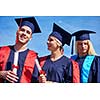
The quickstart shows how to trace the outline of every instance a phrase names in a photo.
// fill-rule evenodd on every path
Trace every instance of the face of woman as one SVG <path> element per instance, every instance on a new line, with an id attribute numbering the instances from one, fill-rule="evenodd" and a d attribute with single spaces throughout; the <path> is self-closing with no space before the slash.
<path id="1" fill-rule="evenodd" d="M 80 56 L 84 56 L 88 54 L 89 47 L 88 42 L 87 40 L 82 40 L 84 41 L 77 41 L 77 51 Z"/>
<path id="2" fill-rule="evenodd" d="M 32 37 L 32 32 L 31 28 L 30 28 L 27 26 L 22 26 L 18 31 L 17 33 L 18 37 L 18 41 L 21 43 L 26 44 Z"/>
<path id="3" fill-rule="evenodd" d="M 47 42 L 48 50 L 52 51 L 56 51 L 59 47 L 55 37 L 51 36 L 50 35 Z"/>

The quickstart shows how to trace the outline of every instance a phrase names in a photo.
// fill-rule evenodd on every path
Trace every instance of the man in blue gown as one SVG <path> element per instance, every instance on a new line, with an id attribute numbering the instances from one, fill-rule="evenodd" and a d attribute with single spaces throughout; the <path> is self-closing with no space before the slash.
<path id="1" fill-rule="evenodd" d="M 78 70 L 77 73 L 73 73 L 73 67 L 72 62 L 69 58 L 64 55 L 64 51 L 63 47 L 66 43 L 69 47 L 70 43 L 71 37 L 71 34 L 66 31 L 56 24 L 54 22 L 53 26 L 53 30 L 49 36 L 47 42 L 48 49 L 51 53 L 50 55 L 42 57 L 39 59 L 40 63 L 40 65 L 42 68 L 42 69 L 45 73 L 46 74 L 41 73 L 40 68 L 39 69 L 37 64 L 37 69 L 38 67 L 37 72 L 38 70 L 40 71 L 39 75 L 39 79 L 38 79 L 41 84 L 42 83 L 52 83 L 50 82 L 54 83 L 52 82 L 63 83 L 72 83 L 75 77 L 75 79 L 74 83 L 75 82 L 79 82 L 78 79 L 80 77 L 76 78 L 77 76 L 78 74 L 79 76 Z M 77 66 L 76 65 L 75 70 L 77 70 Z M 34 74 L 36 71 L 35 69 L 35 71 Z M 38 78 L 38 76 L 36 77 Z M 74 78 L 73 77 L 74 76 L 75 76 Z"/>
<path id="2" fill-rule="evenodd" d="M 32 33 L 37 33 L 41 32 L 37 22 L 34 17 L 29 17 L 25 18 L 21 18 L 15 19 L 19 27 L 16 33 L 16 41 L 15 45 L 10 46 L 6 46 L 0 47 L 0 82 L 7 82 L 16 83 L 14 82 L 20 83 L 18 82 L 23 83 L 30 83 L 32 80 L 32 76 L 34 68 L 35 62 L 36 57 L 37 59 L 37 53 L 35 51 L 31 50 L 30 51 L 27 47 L 28 42 L 32 39 Z"/>

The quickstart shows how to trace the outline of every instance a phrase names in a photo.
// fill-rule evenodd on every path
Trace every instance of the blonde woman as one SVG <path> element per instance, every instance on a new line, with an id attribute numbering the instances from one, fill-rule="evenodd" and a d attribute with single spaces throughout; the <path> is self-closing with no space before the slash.
<path id="1" fill-rule="evenodd" d="M 95 83 L 100 82 L 99 67 L 100 67 L 99 64 L 99 58 L 96 53 L 90 40 L 90 38 L 89 34 L 92 33 L 96 33 L 93 31 L 85 30 L 81 30 L 76 32 L 72 35 L 76 37 L 76 55 L 72 56 L 71 58 L 78 62 L 80 70 L 80 82 L 83 83 Z"/>

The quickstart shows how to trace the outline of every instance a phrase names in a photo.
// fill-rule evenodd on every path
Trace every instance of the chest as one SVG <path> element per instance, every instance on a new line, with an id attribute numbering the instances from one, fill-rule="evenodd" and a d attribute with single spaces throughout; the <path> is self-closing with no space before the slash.
<path id="1" fill-rule="evenodd" d="M 46 61 L 43 67 L 43 71 L 44 70 L 47 72 L 51 72 L 51 73 L 55 72 L 56 73 L 60 72 L 64 72 L 66 69 L 68 65 L 68 62 L 65 60 L 51 61 L 50 59 Z"/>
<path id="2" fill-rule="evenodd" d="M 15 60 L 16 61 L 16 65 L 21 66 L 23 66 L 25 61 L 25 59 L 27 55 L 27 51 L 25 52 L 19 52 L 15 58 L 15 51 L 11 50 L 11 51 L 8 58 L 6 66 L 7 71 L 8 70 L 12 69 L 11 65 L 12 67 L 12 63 L 13 65 Z M 17 59 L 16 60 L 16 58 L 17 58 Z"/>

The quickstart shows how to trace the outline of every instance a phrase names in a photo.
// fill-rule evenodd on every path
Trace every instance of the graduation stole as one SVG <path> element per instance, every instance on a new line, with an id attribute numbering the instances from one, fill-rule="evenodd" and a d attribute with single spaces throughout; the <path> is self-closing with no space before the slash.
<path id="1" fill-rule="evenodd" d="M 37 54 L 33 51 L 29 50 L 29 51 L 27 55 L 25 60 L 23 69 L 22 74 L 20 81 L 20 83 L 30 83 L 31 81 L 32 76 L 34 68 L 35 62 L 36 57 L 37 59 Z"/>
<path id="2" fill-rule="evenodd" d="M 43 67 L 46 60 L 48 56 L 43 56 L 45 57 L 40 57 L 39 61 L 40 63 L 41 69 Z"/>
<path id="3" fill-rule="evenodd" d="M 91 65 L 95 57 L 96 56 L 87 56 L 84 61 L 81 72 L 81 81 L 80 79 L 81 83 L 87 83 L 88 81 L 89 72 L 91 67 Z"/>
<path id="4" fill-rule="evenodd" d="M 89 72 L 91 67 L 91 65 L 95 57 L 96 56 L 87 56 L 84 61 L 83 64 L 81 72 L 80 82 L 83 83 L 87 83 L 88 81 Z M 76 60 L 77 56 L 77 55 L 70 57 L 75 60 Z"/>

